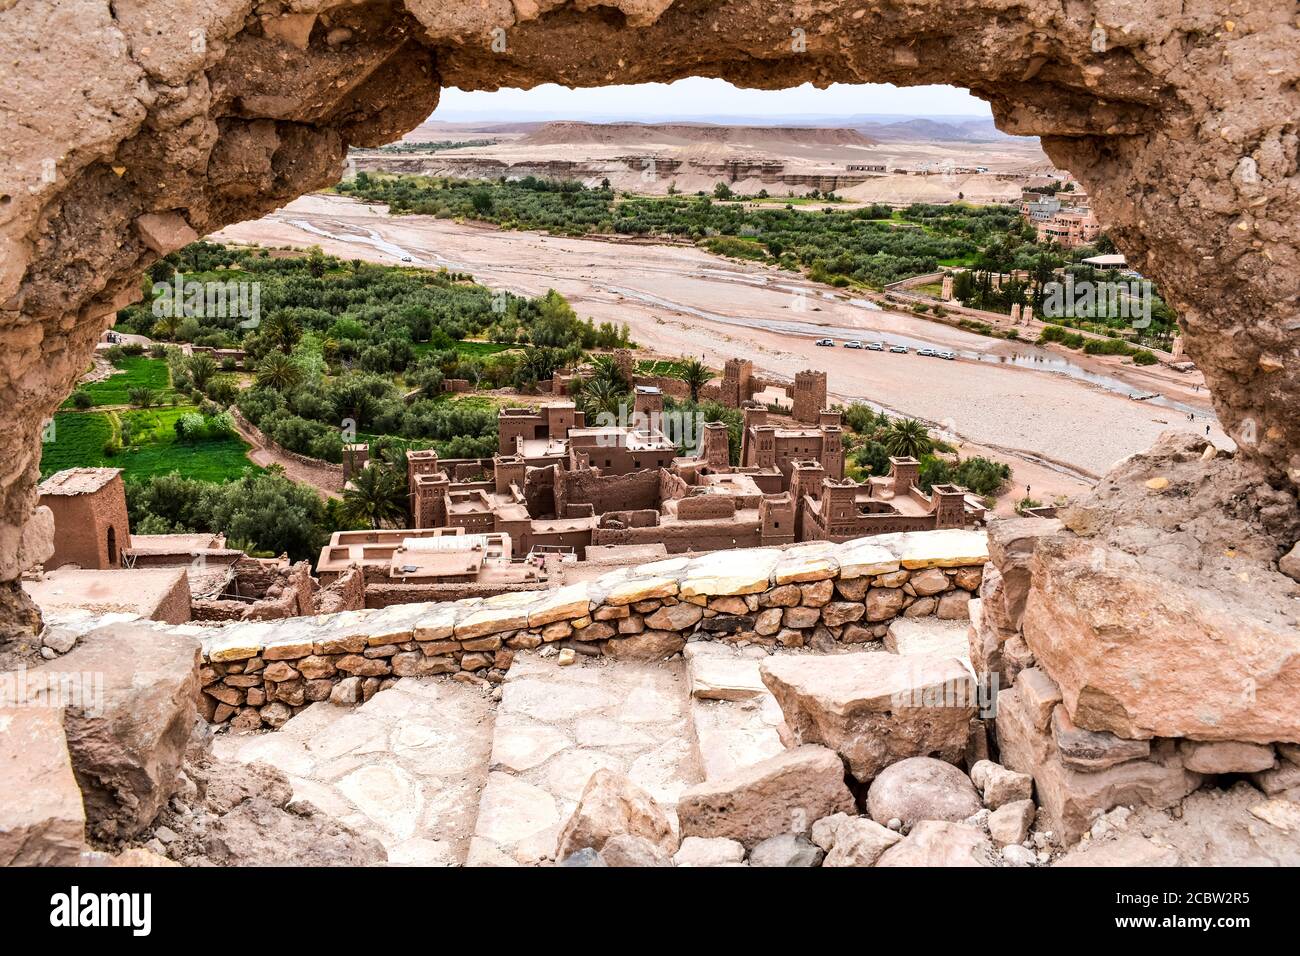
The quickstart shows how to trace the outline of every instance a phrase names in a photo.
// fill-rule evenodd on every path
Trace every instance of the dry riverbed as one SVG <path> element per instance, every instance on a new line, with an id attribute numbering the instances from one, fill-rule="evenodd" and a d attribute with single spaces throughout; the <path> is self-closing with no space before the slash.
<path id="1" fill-rule="evenodd" d="M 841 401 L 865 400 L 892 411 L 926 419 L 961 443 L 963 454 L 989 454 L 1013 463 L 1016 498 L 1031 484 L 1033 497 L 1044 501 L 1080 490 L 1088 477 L 1102 474 L 1116 460 L 1149 447 L 1160 432 L 1171 428 L 1210 432 L 1219 444 L 1227 444 L 1208 403 L 1208 395 L 1161 374 L 977 335 L 911 315 L 872 308 L 835 290 L 771 268 L 719 258 L 692 247 L 634 245 L 515 232 L 422 216 L 388 217 L 386 208 L 331 195 L 304 197 L 260 220 L 233 225 L 213 235 L 213 240 L 300 247 L 318 245 L 329 254 L 390 264 L 408 264 L 468 272 L 485 285 L 535 296 L 553 287 L 565 295 L 583 317 L 628 324 L 636 341 L 649 351 L 669 356 L 696 355 L 717 368 L 729 357 L 749 358 L 763 372 L 789 378 L 802 367 L 827 370 L 832 396 Z M 937 347 L 958 352 L 957 361 L 814 346 L 821 335 Z M 1167 400 L 1136 401 L 1129 394 L 1148 394 L 1163 384 Z"/>

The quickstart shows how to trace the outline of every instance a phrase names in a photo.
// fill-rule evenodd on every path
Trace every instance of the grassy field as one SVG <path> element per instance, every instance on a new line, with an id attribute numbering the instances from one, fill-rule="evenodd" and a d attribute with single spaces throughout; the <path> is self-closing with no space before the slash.
<path id="1" fill-rule="evenodd" d="M 42 477 L 69 467 L 122 467 L 126 480 L 176 472 L 188 477 L 217 483 L 235 479 L 247 468 L 262 470 L 247 458 L 248 445 L 236 436 L 181 445 L 176 440 L 175 423 L 182 415 L 196 411 L 192 405 L 125 412 L 61 412 L 55 416 L 52 440 L 44 444 L 41 465 Z M 122 440 L 123 449 L 112 456 L 105 454 L 105 446 L 116 433 Z"/>
<path id="2" fill-rule="evenodd" d="M 519 348 L 520 346 L 489 342 L 463 340 L 454 343 L 455 350 L 460 354 L 473 357 L 484 357 L 514 348 Z M 435 346 L 431 343 L 414 343 L 412 347 L 417 356 L 434 350 Z"/>
<path id="3" fill-rule="evenodd" d="M 684 370 L 684 365 L 681 361 L 667 360 L 640 360 L 637 364 L 637 373 L 643 375 L 682 378 Z"/>
<path id="4" fill-rule="evenodd" d="M 169 399 L 172 392 L 168 367 L 164 360 L 137 356 L 121 358 L 116 364 L 120 371 L 106 379 L 83 386 L 78 390 L 83 390 L 90 394 L 95 406 L 129 405 L 129 389 L 147 386 L 162 400 Z M 63 407 L 72 407 L 70 398 Z"/>

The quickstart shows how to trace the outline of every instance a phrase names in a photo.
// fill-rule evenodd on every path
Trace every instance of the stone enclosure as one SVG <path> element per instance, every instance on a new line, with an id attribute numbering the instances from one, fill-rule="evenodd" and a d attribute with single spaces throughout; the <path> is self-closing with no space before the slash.
<path id="1" fill-rule="evenodd" d="M 822 650 L 881 641 L 897 617 L 965 620 L 987 556 L 984 532 L 945 531 L 881 536 L 847 543 L 717 552 L 699 557 L 679 557 L 612 572 L 596 580 L 556 588 L 435 604 L 413 604 L 305 618 L 237 623 L 204 632 L 201 709 L 207 719 L 243 730 L 280 726 L 312 701 L 359 702 L 399 677 L 456 674 L 500 682 L 517 652 L 555 645 L 561 655 L 603 655 L 619 660 L 661 661 L 681 651 L 692 637 L 772 647 L 809 647 Z"/>

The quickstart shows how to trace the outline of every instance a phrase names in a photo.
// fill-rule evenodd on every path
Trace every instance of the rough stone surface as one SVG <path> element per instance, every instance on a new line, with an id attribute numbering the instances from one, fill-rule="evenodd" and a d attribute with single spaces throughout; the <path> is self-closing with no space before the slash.
<path id="1" fill-rule="evenodd" d="M 973 676 L 957 658 L 921 654 L 905 657 L 874 652 L 826 656 L 777 656 L 764 661 L 760 670 L 764 681 L 778 701 L 794 738 L 802 743 L 823 744 L 843 755 L 854 778 L 867 783 L 888 765 L 906 757 L 935 756 L 954 763 L 964 755 L 970 720 L 976 711 Z"/>
<path id="2" fill-rule="evenodd" d="M 1022 843 L 1027 837 L 1035 816 L 1036 809 L 1032 800 L 1024 799 L 1004 804 L 988 815 L 986 823 L 991 837 L 999 846 Z"/>
<path id="3" fill-rule="evenodd" d="M 1300 615 L 1296 611 L 1295 582 L 1276 571 L 1276 556 L 1300 537 L 1300 518 L 1293 493 L 1272 487 L 1246 456 L 1202 458 L 1205 441 L 1182 433 L 1166 433 L 1152 450 L 1121 461 L 1093 490 L 1060 512 L 1066 530 L 1039 539 L 1031 564 L 1032 582 L 1023 621 L 1024 636 L 1039 665 L 1059 684 L 1069 716 L 1080 729 L 1111 732 L 1123 738 L 1182 737 L 1206 741 L 1232 740 L 1255 743 L 1300 740 Z"/>
<path id="4" fill-rule="evenodd" d="M 642 837 L 627 833 L 621 833 L 610 837 L 599 851 L 601 858 L 607 867 L 671 867 L 674 863 L 662 846 Z"/>
<path id="5" fill-rule="evenodd" d="M 39 695 L 55 693 L 63 682 L 81 684 L 87 675 L 93 682 L 64 706 L 64 726 L 73 767 L 84 798 L 88 826 L 92 834 L 108 840 L 130 837 L 148 825 L 176 788 L 178 776 L 197 715 L 196 701 L 199 691 L 199 644 L 193 637 L 131 625 L 117 625 L 87 634 L 72 652 L 28 674 L 29 687 Z"/>
<path id="6" fill-rule="evenodd" d="M 1242 773 L 1260 772 L 1272 769 L 1277 764 L 1274 749 L 1270 746 L 1229 741 L 1204 743 L 1193 741 L 1181 741 L 1179 748 L 1185 767 L 1190 771 L 1207 774 Z"/>
<path id="7" fill-rule="evenodd" d="M 218 758 L 243 764 L 271 766 L 285 776 L 294 801 L 307 801 L 362 836 L 382 846 L 391 865 L 451 866 L 465 864 L 482 790 L 487 779 L 493 725 L 491 703 L 478 688 L 439 678 L 406 678 L 377 693 L 356 709 L 323 702 L 308 706 L 273 733 L 253 735 L 219 734 L 212 745 Z M 243 784 L 223 802 L 234 804 L 249 796 Z M 215 785 L 228 790 L 231 784 L 216 776 Z M 212 801 L 214 782 L 208 783 L 208 798 Z"/>
<path id="8" fill-rule="evenodd" d="M 1017 688 L 1005 689 L 998 695 L 996 724 L 1001 759 L 1008 769 L 1033 775 L 1037 799 L 1053 831 L 1066 842 L 1073 842 L 1088 831 L 1097 816 L 1116 806 L 1143 804 L 1158 808 L 1172 806 L 1197 788 L 1203 777 L 1184 768 L 1173 741 L 1167 741 L 1147 759 L 1133 759 L 1093 771 L 1077 770 L 1065 764 L 1050 732 L 1036 727 L 1031 712 L 1022 704 Z"/>
<path id="9" fill-rule="evenodd" d="M 680 867 L 714 867 L 740 864 L 745 858 L 745 846 L 738 841 L 725 838 L 709 838 L 686 836 L 682 841 L 673 858 L 675 864 Z"/>
<path id="10" fill-rule="evenodd" d="M 786 833 L 770 837 L 757 844 L 750 852 L 749 865 L 755 867 L 814 867 L 821 863 L 824 855 L 823 851 L 801 834 Z"/>
<path id="11" fill-rule="evenodd" d="M 85 815 L 80 791 L 72 769 L 63 730 L 61 713 L 53 708 L 18 706 L 0 708 L 0 866 L 76 866 L 85 842 Z"/>
<path id="12" fill-rule="evenodd" d="M 835 828 L 833 842 L 827 853 L 822 865 L 826 867 L 865 867 L 875 865 L 883 853 L 902 839 L 899 833 L 866 818 L 851 818 L 845 820 Z"/>
<path id="13" fill-rule="evenodd" d="M 843 763 L 837 753 L 822 747 L 804 745 L 790 750 L 740 771 L 732 777 L 704 782 L 683 792 L 677 807 L 682 836 L 723 837 L 736 840 L 751 848 L 769 837 L 785 833 L 801 833 L 808 829 L 814 821 L 837 812 L 853 813 L 854 799 L 845 784 Z"/>
<path id="14" fill-rule="evenodd" d="M 967 867 L 991 865 L 992 847 L 986 836 L 976 827 L 962 823 L 927 820 L 917 824 L 903 840 L 883 853 L 875 865 L 885 867 L 910 866 L 934 867 Z"/>
<path id="15" fill-rule="evenodd" d="M 981 809 L 980 799 L 969 777 L 953 764 L 927 757 L 911 757 L 893 764 L 881 771 L 868 790 L 867 806 L 871 819 L 882 826 L 892 819 L 898 819 L 908 828 L 921 820 L 963 821 Z"/>
<path id="16" fill-rule="evenodd" d="M 607 841 L 620 834 L 642 838 L 666 855 L 671 855 L 678 847 L 670 820 L 652 797 L 621 774 L 601 768 L 593 774 L 584 789 L 573 814 L 560 830 L 556 856 L 562 858 L 586 846 L 602 851 Z"/>

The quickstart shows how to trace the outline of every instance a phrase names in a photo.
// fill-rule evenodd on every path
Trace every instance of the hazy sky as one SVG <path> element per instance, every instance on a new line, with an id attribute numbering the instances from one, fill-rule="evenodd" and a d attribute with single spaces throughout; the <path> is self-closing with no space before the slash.
<path id="1" fill-rule="evenodd" d="M 992 115 L 986 104 L 963 89 L 944 86 L 895 87 L 887 84 L 857 85 L 836 84 L 822 91 L 809 85 L 778 91 L 740 89 L 723 80 L 691 77 L 669 84 L 656 83 L 571 90 L 551 83 L 530 90 L 506 89 L 494 92 L 466 92 L 453 88 L 444 89 L 435 119 L 445 113 L 479 113 L 486 116 L 507 113 L 538 113 L 563 117 L 590 114 L 649 116 L 769 115 L 887 113 L 919 115 L 957 114 L 984 117 Z"/>

